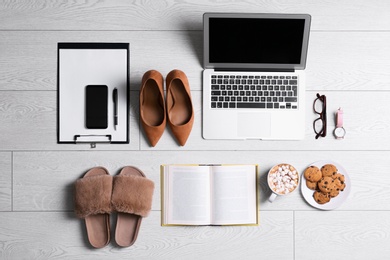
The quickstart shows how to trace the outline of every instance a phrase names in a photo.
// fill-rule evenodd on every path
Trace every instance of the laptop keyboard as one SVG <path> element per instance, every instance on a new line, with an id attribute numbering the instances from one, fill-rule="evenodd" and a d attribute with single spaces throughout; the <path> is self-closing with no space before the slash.
<path id="1" fill-rule="evenodd" d="M 273 75 L 267 76 L 239 75 L 220 75 L 216 74 L 211 76 L 211 108 L 219 109 L 228 108 L 246 108 L 269 109 L 298 109 L 298 76 L 277 76 Z"/>

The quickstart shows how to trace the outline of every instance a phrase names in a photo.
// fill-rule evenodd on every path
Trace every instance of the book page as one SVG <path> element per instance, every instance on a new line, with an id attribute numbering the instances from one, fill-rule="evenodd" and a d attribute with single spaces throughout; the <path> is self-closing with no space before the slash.
<path id="1" fill-rule="evenodd" d="M 228 165 L 224 166 L 214 166 L 212 169 L 212 191 L 211 195 L 212 199 L 212 220 L 213 224 L 257 224 L 257 188 L 256 184 L 257 180 L 257 169 L 256 165 Z"/>
<path id="2" fill-rule="evenodd" d="M 209 167 L 189 166 L 179 166 L 169 165 L 164 167 L 164 204 L 165 224 L 201 225 L 205 225 L 210 224 L 210 178 Z"/>

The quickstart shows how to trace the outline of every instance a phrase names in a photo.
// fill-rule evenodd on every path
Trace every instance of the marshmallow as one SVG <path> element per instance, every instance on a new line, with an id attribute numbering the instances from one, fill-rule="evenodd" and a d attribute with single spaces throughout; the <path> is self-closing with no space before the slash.
<path id="1" fill-rule="evenodd" d="M 272 168 L 270 172 L 268 178 L 269 185 L 271 189 L 275 192 L 279 194 L 287 194 L 291 192 L 297 187 L 299 178 L 298 174 L 294 167 L 289 165 L 278 165 L 276 169 Z"/>

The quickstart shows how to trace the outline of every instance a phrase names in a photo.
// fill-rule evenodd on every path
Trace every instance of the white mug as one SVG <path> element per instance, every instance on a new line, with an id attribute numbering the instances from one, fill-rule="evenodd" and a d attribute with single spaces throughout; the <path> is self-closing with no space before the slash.
<path id="1" fill-rule="evenodd" d="M 272 167 L 268 173 L 267 177 L 267 181 L 268 185 L 272 192 L 271 196 L 268 199 L 268 201 L 273 202 L 277 196 L 283 196 L 289 194 L 298 188 L 299 180 L 299 174 L 297 170 L 291 165 L 286 163 L 282 163 L 276 165 Z"/>

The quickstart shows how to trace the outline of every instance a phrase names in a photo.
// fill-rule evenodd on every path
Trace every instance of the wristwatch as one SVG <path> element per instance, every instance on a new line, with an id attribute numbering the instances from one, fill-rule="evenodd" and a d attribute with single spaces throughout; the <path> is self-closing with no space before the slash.
<path id="1" fill-rule="evenodd" d="M 340 107 L 337 111 L 336 116 L 336 127 L 334 131 L 334 136 L 335 134 L 336 139 L 343 139 L 346 133 L 346 131 L 343 126 L 343 111 Z"/>

